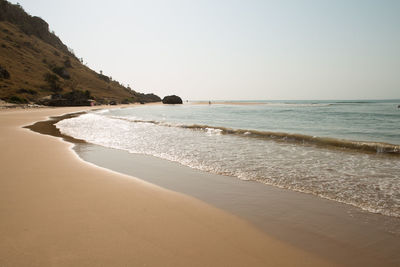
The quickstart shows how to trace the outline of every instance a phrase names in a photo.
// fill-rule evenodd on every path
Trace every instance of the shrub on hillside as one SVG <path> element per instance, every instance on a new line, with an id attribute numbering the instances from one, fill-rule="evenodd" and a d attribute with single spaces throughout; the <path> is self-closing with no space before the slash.
<path id="1" fill-rule="evenodd" d="M 24 98 L 22 98 L 14 95 L 12 96 L 8 99 L 8 102 L 18 104 L 25 104 L 29 102 Z"/>
<path id="2" fill-rule="evenodd" d="M 102 80 L 106 81 L 108 84 L 110 82 L 110 78 L 107 76 L 102 74 L 98 74 L 98 78 L 100 78 Z"/>
<path id="3" fill-rule="evenodd" d="M 49 100 L 42 101 L 41 104 L 52 106 L 89 106 L 91 103 L 91 95 L 90 91 L 86 90 L 87 91 L 77 90 L 73 90 L 73 91 L 63 94 L 53 94 L 51 99 Z"/>
<path id="4" fill-rule="evenodd" d="M 64 66 L 67 68 L 72 68 L 72 65 L 69 57 L 66 57 L 64 62 Z"/>
<path id="5" fill-rule="evenodd" d="M 55 75 L 50 73 L 46 73 L 44 76 L 45 81 L 49 83 L 49 84 L 53 84 L 59 81 L 59 80 L 58 76 Z"/>
<path id="6" fill-rule="evenodd" d="M 44 76 L 44 79 L 48 84 L 50 88 L 49 89 L 54 92 L 58 92 L 62 91 L 62 89 L 60 85 L 58 76 L 54 74 L 48 73 L 47 72 Z"/>
<path id="7" fill-rule="evenodd" d="M 84 100 L 86 101 L 90 99 L 91 98 L 91 94 L 90 91 L 86 90 L 85 91 L 81 90 L 74 90 L 72 91 L 67 93 L 63 95 L 63 99 L 64 98 L 68 100 L 75 101 L 79 101 Z"/>
<path id="8" fill-rule="evenodd" d="M 64 68 L 66 67 L 58 66 L 53 66 L 51 69 L 52 71 L 61 77 L 65 79 L 69 79 L 71 78 L 69 72 Z"/>
<path id="9" fill-rule="evenodd" d="M 3 67 L 0 65 L 0 78 L 6 79 L 10 79 L 10 75 L 8 71 Z"/>
<path id="10" fill-rule="evenodd" d="M 123 104 L 127 104 L 134 103 L 135 102 L 133 98 L 126 98 L 120 103 Z"/>
<path id="11" fill-rule="evenodd" d="M 30 89 L 26 89 L 22 88 L 20 89 L 16 92 L 22 94 L 24 93 L 32 95 L 36 95 L 37 93 L 37 91 Z"/>

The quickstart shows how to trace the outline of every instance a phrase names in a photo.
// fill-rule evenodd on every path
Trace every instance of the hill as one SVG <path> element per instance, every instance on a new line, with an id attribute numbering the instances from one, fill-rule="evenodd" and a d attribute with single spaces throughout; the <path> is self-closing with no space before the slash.
<path id="1" fill-rule="evenodd" d="M 19 4 L 14 5 L 4 0 L 0 0 L 0 99 L 15 103 L 36 103 L 48 105 L 88 105 L 88 98 L 93 99 L 102 104 L 113 103 L 154 102 L 162 101 L 159 97 L 153 94 L 144 94 L 136 92 L 130 88 L 124 86 L 103 73 L 97 73 L 86 66 L 74 54 L 55 34 L 49 31 L 49 25 L 43 19 L 27 14 Z"/>

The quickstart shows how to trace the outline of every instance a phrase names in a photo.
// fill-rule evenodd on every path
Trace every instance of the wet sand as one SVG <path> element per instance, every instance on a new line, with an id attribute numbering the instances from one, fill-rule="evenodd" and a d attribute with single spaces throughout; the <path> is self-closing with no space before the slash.
<path id="1" fill-rule="evenodd" d="M 0 157 L 1 167 L 0 190 L 0 266 L 330 266 L 332 262 L 268 235 L 256 228 L 246 221 L 189 196 L 173 192 L 151 184 L 139 179 L 107 170 L 82 161 L 71 149 L 72 145 L 58 138 L 35 133 L 21 127 L 54 115 L 81 111 L 84 107 L 32 110 L 9 110 L 0 112 Z"/>
<path id="2" fill-rule="evenodd" d="M 217 175 L 192 169 L 179 164 L 150 156 L 134 154 L 123 151 L 85 143 L 79 143 L 74 149 L 84 160 L 123 173 L 139 177 L 151 183 L 195 197 L 214 206 L 246 219 L 268 235 L 322 257 L 341 266 L 400 266 L 400 219 L 367 212 L 346 204 L 339 203 L 307 194 L 282 189 L 251 181 L 243 181 L 233 177 Z"/>

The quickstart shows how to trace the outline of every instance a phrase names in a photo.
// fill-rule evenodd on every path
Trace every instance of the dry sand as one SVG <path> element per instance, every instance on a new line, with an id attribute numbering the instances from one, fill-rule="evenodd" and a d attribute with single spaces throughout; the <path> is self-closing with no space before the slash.
<path id="1" fill-rule="evenodd" d="M 163 189 L 142 181 L 136 178 L 112 172 L 84 162 L 77 157 L 71 149 L 71 145 L 57 138 L 37 134 L 20 127 L 36 121 L 45 119 L 49 116 L 82 110 L 82 108 L 59 108 L 53 109 L 0 111 L 0 163 L 0 266 L 327 266 L 331 264 L 315 256 L 272 238 L 255 228 L 245 221 L 215 208 L 193 198 Z"/>

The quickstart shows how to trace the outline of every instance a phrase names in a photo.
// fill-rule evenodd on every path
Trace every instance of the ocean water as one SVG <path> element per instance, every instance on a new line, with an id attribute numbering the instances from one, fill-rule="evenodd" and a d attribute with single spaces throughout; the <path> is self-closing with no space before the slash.
<path id="1" fill-rule="evenodd" d="M 193 168 L 246 180 L 251 180 L 287 189 L 311 194 L 324 198 L 353 205 L 370 212 L 396 217 L 400 217 L 400 111 L 397 107 L 400 101 L 269 101 L 254 105 L 246 102 L 194 105 L 190 104 L 180 105 L 139 106 L 128 108 L 96 111 L 73 118 L 60 121 L 56 125 L 62 133 L 100 145 L 136 153 L 150 155 L 179 163 Z"/>

